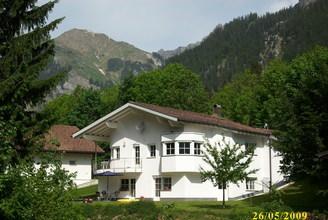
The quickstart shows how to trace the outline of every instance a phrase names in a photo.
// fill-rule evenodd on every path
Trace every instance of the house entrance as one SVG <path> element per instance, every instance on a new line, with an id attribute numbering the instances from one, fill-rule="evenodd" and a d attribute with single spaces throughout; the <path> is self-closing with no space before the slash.
<path id="1" fill-rule="evenodd" d="M 131 197 L 135 197 L 136 195 L 136 179 L 130 179 L 130 191 Z"/>
<path id="2" fill-rule="evenodd" d="M 156 197 L 160 197 L 161 185 L 161 178 L 155 178 L 155 195 Z"/>

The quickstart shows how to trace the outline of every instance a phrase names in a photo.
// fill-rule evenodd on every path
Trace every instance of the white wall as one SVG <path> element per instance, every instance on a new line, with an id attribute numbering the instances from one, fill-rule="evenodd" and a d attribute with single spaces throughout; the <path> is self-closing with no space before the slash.
<path id="1" fill-rule="evenodd" d="M 62 154 L 62 168 L 70 172 L 71 173 L 76 173 L 76 177 L 73 180 L 76 185 L 82 184 L 87 182 L 91 180 L 92 176 L 92 165 L 91 167 L 92 159 L 92 154 L 72 153 L 64 153 L 66 154 Z M 75 161 L 77 165 L 71 165 L 70 166 L 69 161 Z"/>
<path id="2" fill-rule="evenodd" d="M 154 176 L 159 176 L 161 167 L 160 164 L 160 156 L 162 151 L 161 142 L 161 134 L 179 130 L 179 128 L 173 128 L 165 121 L 161 119 L 158 119 L 148 114 L 144 114 L 139 111 L 136 111 L 119 121 L 116 128 L 111 133 L 111 146 L 120 147 L 120 157 L 122 161 L 125 160 L 129 162 L 134 160 L 135 156 L 135 151 L 134 146 L 139 144 L 140 150 L 142 173 L 130 174 L 125 174 L 124 177 L 109 177 L 114 179 L 118 179 L 120 185 L 120 179 L 125 178 L 129 178 L 137 176 L 136 187 L 136 196 L 138 197 L 142 196 L 145 198 L 153 198 L 155 195 L 155 187 Z M 156 157 L 151 159 L 149 145 L 154 144 L 156 145 Z M 145 128 L 143 132 L 138 131 L 136 128 L 142 121 L 144 124 Z M 99 184 L 99 191 L 102 191 L 104 183 L 101 187 Z M 99 182 L 102 182 L 103 178 L 99 178 Z M 114 187 L 119 188 L 115 182 Z M 112 168 L 114 164 L 111 163 Z"/>
<path id="3" fill-rule="evenodd" d="M 165 142 L 171 141 L 175 141 L 175 152 L 178 154 L 178 141 L 201 142 L 199 141 L 207 142 L 218 147 L 217 143 L 223 140 L 232 144 L 256 143 L 255 155 L 249 169 L 259 169 L 252 177 L 256 177 L 255 190 L 258 191 L 265 190 L 264 183 L 268 182 L 269 178 L 269 154 L 268 139 L 262 136 L 236 132 L 226 129 L 203 125 L 186 123 L 179 127 L 171 127 L 168 122 L 146 113 L 139 111 L 135 111 L 118 121 L 118 125 L 116 129 L 112 129 L 110 133 L 110 141 L 113 147 L 120 147 L 120 160 L 134 160 L 135 156 L 135 145 L 140 146 L 141 169 L 136 172 L 124 173 L 124 176 L 108 177 L 110 192 L 118 190 L 120 186 L 120 179 L 125 178 L 136 178 L 136 197 L 155 198 L 155 178 L 159 176 L 172 178 L 172 191 L 161 191 L 161 198 L 186 198 L 222 199 L 222 190 L 213 187 L 212 183 L 208 181 L 203 183 L 201 182 L 199 173 L 200 167 L 207 168 L 203 161 L 201 155 L 193 156 L 193 142 L 191 145 L 191 155 L 167 155 Z M 238 184 L 229 184 L 226 194 L 226 198 L 232 198 L 252 193 L 246 190 L 246 184 L 244 180 Z M 282 176 L 278 173 L 280 157 L 272 152 L 272 171 L 273 183 L 282 180 Z M 107 178 L 103 177 L 99 177 L 99 191 L 107 190 Z M 156 158 L 150 158 L 149 144 L 156 144 Z M 122 192 L 119 197 L 128 197 L 130 192 Z M 138 130 L 137 126 L 143 123 L 145 128 L 143 131 Z M 111 168 L 114 168 L 115 162 L 111 162 Z"/>
<path id="4" fill-rule="evenodd" d="M 92 176 L 92 165 L 91 167 L 92 159 L 92 154 L 72 153 L 62 153 L 61 156 L 62 168 L 66 170 L 71 174 L 75 173 L 76 175 L 73 179 L 74 184 L 78 185 L 89 182 L 91 180 Z M 40 161 L 40 159 L 39 158 L 35 158 L 35 165 L 37 168 Z M 70 166 L 69 161 L 75 161 L 76 165 L 71 165 Z"/>

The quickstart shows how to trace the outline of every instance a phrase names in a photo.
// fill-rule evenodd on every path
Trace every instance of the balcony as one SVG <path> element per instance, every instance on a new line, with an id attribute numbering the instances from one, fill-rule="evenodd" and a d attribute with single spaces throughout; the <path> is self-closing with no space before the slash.
<path id="1" fill-rule="evenodd" d="M 166 155 L 168 156 L 163 156 L 161 159 L 161 172 L 165 173 L 166 172 L 193 172 L 197 173 L 200 172 L 200 168 L 202 167 L 206 169 L 208 166 L 203 160 L 203 156 L 197 155 Z"/>
<path id="2" fill-rule="evenodd" d="M 96 173 L 101 173 L 105 171 L 110 171 L 114 173 L 137 173 L 142 171 L 142 159 L 139 159 L 139 161 L 136 161 L 136 158 L 121 158 L 119 159 L 115 159 L 108 161 L 102 161 L 97 167 Z"/>

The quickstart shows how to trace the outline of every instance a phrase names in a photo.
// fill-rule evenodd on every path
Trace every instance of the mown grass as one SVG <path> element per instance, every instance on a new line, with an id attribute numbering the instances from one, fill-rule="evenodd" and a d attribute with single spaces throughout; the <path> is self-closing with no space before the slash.
<path id="1" fill-rule="evenodd" d="M 74 198 L 79 199 L 81 199 L 85 197 L 95 197 L 96 191 L 98 191 L 98 185 L 94 185 L 90 186 L 76 189 L 73 190 L 73 194 Z"/>
<path id="2" fill-rule="evenodd" d="M 321 187 L 327 188 L 327 186 L 323 186 L 317 183 L 310 182 L 309 180 L 302 180 L 304 181 L 299 181 L 281 190 L 281 198 L 284 203 L 289 207 L 294 210 L 301 211 L 308 211 L 317 210 L 322 211 L 328 208 L 328 197 L 320 193 Z M 246 202 L 257 205 L 270 201 L 270 196 L 266 195 L 263 195 L 247 199 Z"/>
<path id="3" fill-rule="evenodd" d="M 149 202 L 145 201 L 128 203 L 112 202 L 102 201 L 104 202 L 94 202 L 90 204 L 77 204 L 82 212 L 82 216 L 87 219 L 123 219 L 149 219 L 164 220 L 168 219 L 191 220 L 205 220 L 220 219 L 224 220 L 229 219 L 252 219 L 253 215 L 252 212 L 269 211 L 305 211 L 312 212 L 318 210 L 328 216 L 328 198 L 317 194 L 318 190 L 317 185 L 306 182 L 299 182 L 281 190 L 281 196 L 278 197 L 283 201 L 284 205 L 278 205 L 272 201 L 272 196 L 267 194 L 240 201 L 228 201 L 225 209 L 221 208 L 221 202 L 209 201 L 184 201 L 162 202 Z"/>
<path id="4" fill-rule="evenodd" d="M 227 208 L 223 209 L 218 202 L 200 201 L 195 202 L 191 201 L 185 202 L 157 202 L 143 201 L 141 202 L 136 202 L 125 204 L 117 202 L 95 202 L 91 204 L 84 204 L 80 205 L 82 211 L 82 215 L 86 218 L 93 219 L 160 219 L 187 219 L 193 220 L 210 219 L 240 219 L 240 217 L 244 217 L 245 219 L 250 218 L 252 211 L 258 211 L 257 207 L 250 208 L 242 202 L 229 202 Z"/>

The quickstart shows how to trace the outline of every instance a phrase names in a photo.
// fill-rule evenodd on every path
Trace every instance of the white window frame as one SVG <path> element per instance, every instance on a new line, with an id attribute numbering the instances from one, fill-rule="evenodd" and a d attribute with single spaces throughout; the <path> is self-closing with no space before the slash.
<path id="1" fill-rule="evenodd" d="M 166 155 L 175 155 L 175 142 L 167 142 L 165 143 L 166 149 Z M 173 148 L 172 146 L 169 148 L 168 149 L 168 145 L 173 145 Z"/>
<path id="2" fill-rule="evenodd" d="M 120 191 L 129 191 L 130 189 L 130 183 L 129 179 L 121 179 L 120 186 Z M 123 183 L 123 181 L 127 181 L 127 183 Z M 125 187 L 122 187 L 123 186 Z"/>
<path id="3" fill-rule="evenodd" d="M 150 156 L 148 157 L 152 158 L 156 158 L 156 145 L 154 144 L 150 144 L 148 145 L 149 147 Z M 154 155 L 152 155 L 152 147 L 154 147 L 154 152 L 153 150 Z"/>
<path id="4" fill-rule="evenodd" d="M 161 191 L 172 191 L 172 178 L 170 177 L 162 177 L 162 185 L 161 189 L 162 187 Z M 166 188 L 165 185 L 168 184 L 169 184 L 169 187 Z M 165 180 L 170 180 L 167 182 L 165 182 Z"/>
<path id="5" fill-rule="evenodd" d="M 179 155 L 190 155 L 191 153 L 191 142 L 178 142 L 179 146 Z M 187 143 L 189 146 L 188 148 L 186 146 Z M 187 150 L 190 152 L 188 153 L 186 153 Z"/>
<path id="6" fill-rule="evenodd" d="M 155 178 L 154 176 L 155 186 L 156 184 L 160 185 L 160 192 L 165 191 L 163 192 L 167 192 L 172 191 L 172 177 L 168 176 L 156 176 Z M 155 182 L 158 180 L 156 179 L 159 179 L 159 183 Z M 168 185 L 168 187 L 164 186 L 167 185 Z M 170 179 L 169 180 L 169 181 L 166 180 Z"/>
<path id="7" fill-rule="evenodd" d="M 119 146 L 113 146 L 111 150 L 111 159 L 114 160 L 119 160 L 120 158 L 120 153 L 121 155 L 120 148 Z"/>
<path id="8" fill-rule="evenodd" d="M 202 147 L 202 143 L 200 142 L 194 142 L 194 152 L 193 150 L 194 155 L 198 155 L 202 155 L 202 149 L 201 151 Z M 199 145 L 199 149 L 196 149 L 196 144 Z M 196 154 L 196 150 L 200 152 L 197 154 Z"/>
<path id="9" fill-rule="evenodd" d="M 246 190 L 251 191 L 255 191 L 255 184 L 256 178 L 254 177 L 250 177 L 246 178 Z"/>

